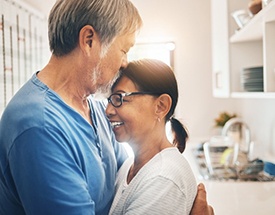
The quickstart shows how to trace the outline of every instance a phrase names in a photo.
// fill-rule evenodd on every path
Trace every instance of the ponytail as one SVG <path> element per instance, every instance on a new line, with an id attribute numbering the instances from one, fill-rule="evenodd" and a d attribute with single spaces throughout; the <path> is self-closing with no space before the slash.
<path id="1" fill-rule="evenodd" d="M 170 119 L 172 131 L 174 135 L 173 144 L 173 145 L 177 147 L 180 152 L 183 153 L 185 149 L 186 145 L 186 141 L 188 138 L 188 134 L 182 123 L 178 120 L 173 117 L 170 118 Z"/>

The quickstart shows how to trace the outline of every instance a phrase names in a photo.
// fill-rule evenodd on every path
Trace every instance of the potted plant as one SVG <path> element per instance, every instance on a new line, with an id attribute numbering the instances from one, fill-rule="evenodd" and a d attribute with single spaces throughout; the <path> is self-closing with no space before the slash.
<path id="1" fill-rule="evenodd" d="M 232 118 L 237 117 L 237 115 L 235 113 L 231 114 L 227 112 L 223 111 L 225 112 L 221 112 L 218 116 L 218 117 L 214 119 L 215 124 L 214 126 L 216 131 L 216 135 L 221 135 L 221 133 L 222 129 L 226 122 Z"/>

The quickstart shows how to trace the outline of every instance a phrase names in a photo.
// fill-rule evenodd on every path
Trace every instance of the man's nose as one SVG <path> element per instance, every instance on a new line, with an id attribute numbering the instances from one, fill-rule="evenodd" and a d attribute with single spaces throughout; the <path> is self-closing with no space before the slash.
<path id="1" fill-rule="evenodd" d="M 128 62 L 127 55 L 125 55 L 122 60 L 121 67 L 121 69 L 126 68 L 128 64 Z"/>

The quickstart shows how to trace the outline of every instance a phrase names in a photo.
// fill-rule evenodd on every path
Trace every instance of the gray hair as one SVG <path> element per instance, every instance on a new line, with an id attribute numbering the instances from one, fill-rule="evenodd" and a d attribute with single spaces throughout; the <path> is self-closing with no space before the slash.
<path id="1" fill-rule="evenodd" d="M 55 56 L 62 56 L 68 54 L 74 49 L 75 49 L 78 43 L 79 35 L 80 30 L 86 25 L 91 25 L 99 36 L 102 45 L 106 46 L 107 48 L 116 37 L 125 33 L 133 33 L 139 30 L 142 24 L 141 18 L 135 6 L 128 0 L 57 0 L 50 13 L 48 23 L 48 32 L 50 49 Z"/>

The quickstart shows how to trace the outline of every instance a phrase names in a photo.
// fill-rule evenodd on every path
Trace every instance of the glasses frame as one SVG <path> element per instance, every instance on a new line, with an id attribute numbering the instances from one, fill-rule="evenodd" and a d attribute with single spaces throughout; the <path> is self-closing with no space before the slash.
<path id="1" fill-rule="evenodd" d="M 156 95 L 154 96 L 160 95 L 159 93 L 147 92 L 127 92 L 123 93 L 115 92 L 117 93 L 113 93 L 107 98 L 108 102 L 109 103 L 114 107 L 116 107 L 117 108 L 122 106 L 123 102 L 123 98 L 128 96 L 137 95 Z M 112 101 L 111 97 L 115 95 L 120 97 L 120 103 L 119 105 L 115 105 Z"/>

